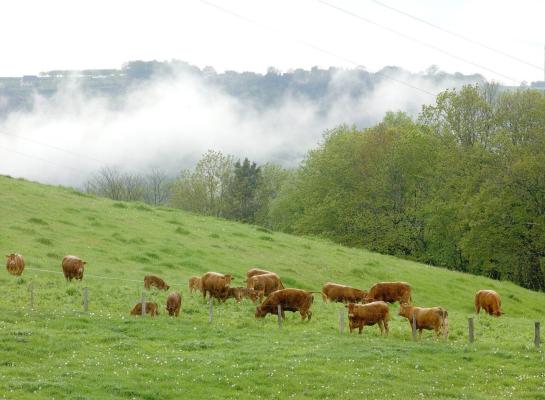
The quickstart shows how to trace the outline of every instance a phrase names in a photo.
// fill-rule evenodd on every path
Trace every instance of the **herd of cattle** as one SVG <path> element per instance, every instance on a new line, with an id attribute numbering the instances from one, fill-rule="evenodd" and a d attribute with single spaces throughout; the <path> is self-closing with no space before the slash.
<path id="1" fill-rule="evenodd" d="M 246 287 L 231 287 L 232 275 L 213 272 L 207 272 L 201 276 L 190 277 L 188 283 L 190 295 L 199 290 L 205 300 L 207 296 L 223 302 L 232 297 L 239 303 L 244 297 L 256 303 L 255 318 L 261 318 L 269 314 L 276 314 L 279 309 L 283 319 L 285 311 L 299 312 L 302 320 L 311 319 L 312 313 L 310 309 L 313 303 L 313 293 L 321 293 L 324 302 L 332 301 L 346 303 L 350 332 L 358 328 L 360 335 L 365 326 L 378 324 L 381 334 L 389 332 L 388 323 L 390 319 L 388 303 L 400 302 L 399 315 L 407 319 L 411 327 L 415 325 L 421 337 L 423 329 L 434 330 L 437 336 L 443 335 L 448 338 L 448 311 L 442 307 L 423 308 L 412 305 L 412 290 L 410 284 L 403 282 L 377 282 L 367 291 L 327 281 L 320 292 L 316 292 L 292 288 L 285 288 L 278 274 L 263 269 L 253 268 L 246 273 Z M 491 315 L 498 316 L 502 314 L 500 297 L 494 290 L 480 290 L 475 295 L 475 310 L 478 314 L 481 308 Z M 61 265 L 63 273 L 67 281 L 74 279 L 82 280 L 86 262 L 75 256 L 64 256 Z M 13 275 L 20 276 L 24 269 L 24 258 L 21 254 L 13 253 L 7 256 L 7 271 Z M 182 297 L 179 292 L 171 292 L 166 299 L 166 309 L 169 315 L 178 316 L 181 309 Z M 162 290 L 169 290 L 170 286 L 160 277 L 149 275 L 144 277 L 144 287 L 149 290 L 153 287 Z M 145 313 L 154 316 L 158 314 L 158 305 L 154 302 L 145 302 Z M 130 312 L 131 315 L 142 315 L 142 303 L 137 303 Z"/>

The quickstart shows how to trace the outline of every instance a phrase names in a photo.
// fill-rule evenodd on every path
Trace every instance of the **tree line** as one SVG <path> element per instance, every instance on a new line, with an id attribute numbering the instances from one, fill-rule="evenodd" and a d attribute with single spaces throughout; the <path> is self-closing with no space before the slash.
<path id="1" fill-rule="evenodd" d="M 545 290 L 545 92 L 534 90 L 507 91 L 489 84 L 444 91 L 414 119 L 403 113 L 388 113 L 379 125 L 362 130 L 343 125 L 326 132 L 318 146 L 309 152 L 297 168 L 286 169 L 274 164 L 259 165 L 247 159 L 235 161 L 233 157 L 212 151 L 207 152 L 192 170 L 185 170 L 176 178 L 168 180 L 168 194 L 159 202 L 192 211 L 262 225 L 268 228 L 298 234 L 320 235 L 342 244 L 407 258 L 447 268 L 511 281 L 533 290 Z M 113 197 L 99 188 L 95 181 L 89 191 Z M 127 186 L 132 180 L 124 178 Z"/>

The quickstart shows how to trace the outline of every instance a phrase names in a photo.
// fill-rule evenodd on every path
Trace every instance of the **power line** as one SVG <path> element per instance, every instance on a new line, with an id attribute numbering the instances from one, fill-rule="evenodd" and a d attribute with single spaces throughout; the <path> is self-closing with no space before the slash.
<path id="1" fill-rule="evenodd" d="M 0 132 L 0 136 L 9 136 L 24 140 L 33 143 L 59 151 L 60 151 L 78 158 L 78 159 L 85 158 L 103 165 L 106 164 L 100 160 L 87 155 L 79 154 L 76 152 L 62 148 L 39 141 L 11 133 L 5 132 Z"/>
<path id="2" fill-rule="evenodd" d="M 410 14 L 406 12 L 393 7 L 382 2 L 377 0 L 370 0 L 378 5 L 417 21 L 421 23 L 425 24 L 450 35 L 486 49 L 501 55 L 512 59 L 521 63 L 539 70 L 544 71 L 543 67 L 532 63 L 518 57 L 512 55 L 503 51 L 490 46 L 471 38 L 453 31 L 449 30 L 423 19 Z"/>
<path id="3" fill-rule="evenodd" d="M 39 160 L 43 162 L 58 166 L 64 168 L 80 173 L 84 173 L 84 171 L 79 169 L 73 168 L 73 167 L 54 162 L 37 156 L 31 155 L 15 150 L 10 149 L 0 145 L 0 149 L 2 149 L 9 153 L 13 153 L 29 158 Z"/>
<path id="4" fill-rule="evenodd" d="M 231 10 L 205 0 L 197 0 L 200 2 L 208 6 L 213 8 L 249 23 L 274 32 L 286 36 L 286 33 L 273 27 L 247 17 Z M 326 49 L 319 47 L 314 44 L 298 38 L 289 37 L 288 40 L 295 40 L 301 44 L 320 52 L 344 61 L 357 67 L 362 67 L 362 64 L 341 55 L 339 55 Z M 419 87 L 412 84 L 379 71 L 376 74 L 384 77 L 385 78 L 419 91 L 434 97 L 438 94 Z"/>
<path id="5" fill-rule="evenodd" d="M 315 1 L 340 12 L 380 28 L 394 34 L 417 43 L 423 46 L 428 47 L 436 51 L 454 58 L 502 77 L 514 82 L 519 82 L 519 80 L 472 61 L 442 49 L 432 44 L 423 41 L 417 38 L 413 37 L 369 19 L 344 8 L 334 5 L 323 0 L 315 0 Z"/>

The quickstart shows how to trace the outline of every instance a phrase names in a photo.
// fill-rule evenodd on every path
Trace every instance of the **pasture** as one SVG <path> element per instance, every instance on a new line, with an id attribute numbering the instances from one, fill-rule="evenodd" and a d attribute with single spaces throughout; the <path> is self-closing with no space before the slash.
<path id="1" fill-rule="evenodd" d="M 286 235 L 261 228 L 169 209 L 92 197 L 67 189 L 0 177 L 0 249 L 6 254 L 15 250 L 25 256 L 26 268 L 20 279 L 7 273 L 3 264 L 0 276 L 0 390 L 1 399 L 96 399 L 100 398 L 145 399 L 173 398 L 242 399 L 296 398 L 300 399 L 468 398 L 472 399 L 501 398 L 545 399 L 545 352 L 533 346 L 534 320 L 544 322 L 545 294 L 528 291 L 508 282 L 500 282 L 337 245 L 321 239 Z M 298 314 L 288 313 L 281 331 L 274 316 L 259 321 L 254 318 L 255 307 L 251 302 L 215 304 L 213 323 L 208 322 L 208 306 L 199 295 L 189 296 L 186 279 L 210 270 L 234 274 L 233 286 L 244 286 L 245 271 L 254 265 L 277 272 L 287 286 L 319 291 L 324 282 L 331 281 L 366 289 L 378 281 L 402 280 L 412 284 L 414 305 L 443 306 L 449 310 L 449 341 L 436 340 L 430 331 L 425 331 L 422 341 L 413 342 L 408 322 L 397 315 L 398 305 L 391 305 L 390 336 L 380 337 L 377 326 L 365 328 L 363 335 L 349 334 L 346 315 L 344 333 L 339 334 L 339 304 L 324 304 L 316 294 L 311 322 L 301 322 Z M 161 314 L 156 318 L 128 316 L 143 291 L 143 275 L 155 273 L 183 295 L 180 318 L 167 317 L 165 309 L 166 292 L 154 290 L 146 292 L 147 299 L 158 302 Z M 475 344 L 467 342 L 467 318 L 473 315 L 473 293 L 481 288 L 495 289 L 502 297 L 504 316 L 495 318 L 482 314 L 475 316 Z M 65 283 L 59 263 L 65 254 L 75 254 L 88 262 L 82 282 Z M 82 312 L 82 288 L 89 289 L 89 313 Z M 33 283 L 34 307 L 30 309 L 28 286 Z"/>

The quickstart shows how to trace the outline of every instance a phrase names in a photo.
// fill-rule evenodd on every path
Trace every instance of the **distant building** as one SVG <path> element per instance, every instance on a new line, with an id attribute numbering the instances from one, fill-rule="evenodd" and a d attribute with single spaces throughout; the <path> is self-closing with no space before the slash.
<path id="1" fill-rule="evenodd" d="M 21 79 L 21 83 L 20 81 L 21 86 L 30 87 L 36 86 L 37 85 L 39 81 L 39 77 L 35 75 L 24 75 Z"/>
<path id="2" fill-rule="evenodd" d="M 535 81 L 537 82 L 532 82 L 530 86 L 531 88 L 544 89 L 545 89 L 545 81 Z"/>

